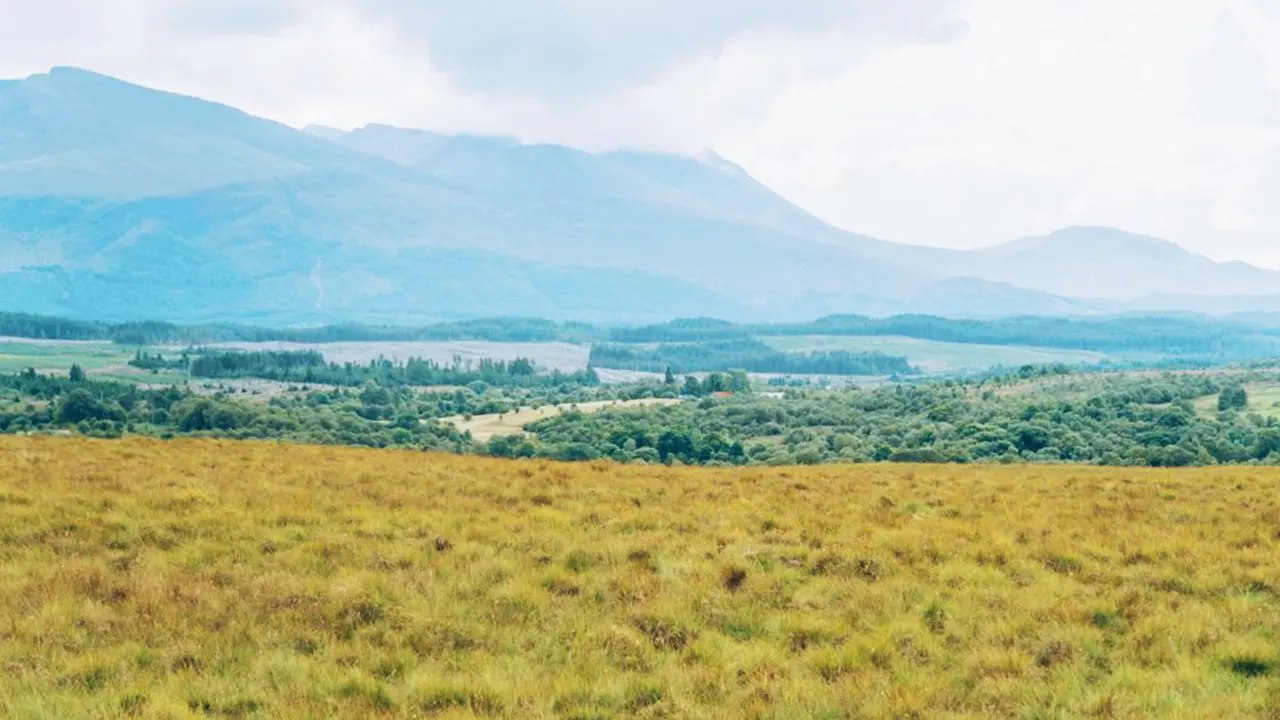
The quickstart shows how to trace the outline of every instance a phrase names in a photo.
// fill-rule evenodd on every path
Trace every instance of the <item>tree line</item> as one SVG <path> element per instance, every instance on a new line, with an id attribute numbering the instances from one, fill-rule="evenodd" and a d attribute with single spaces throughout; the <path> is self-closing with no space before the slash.
<path id="1" fill-rule="evenodd" d="M 822 390 L 788 387 L 779 397 L 755 395 L 742 373 L 712 374 L 702 382 L 694 378 L 624 385 L 496 386 L 478 379 L 464 386 L 429 390 L 367 378 L 360 384 L 253 398 L 254 391 L 213 380 L 161 389 L 97 379 L 75 366 L 66 378 L 26 372 L 0 376 L 0 432 L 43 432 L 62 429 L 103 437 L 136 434 L 161 436 L 192 435 L 473 452 L 505 456 L 722 465 L 760 465 L 875 462 L 998 463 L 1029 462 L 1172 467 L 1223 464 L 1280 464 L 1280 421 L 1273 410 L 1252 405 L 1248 385 L 1280 382 L 1278 373 L 1115 375 L 1024 371 L 970 381 L 931 381 L 866 389 Z M 479 443 L 439 418 L 510 412 L 519 407 L 682 395 L 694 399 L 672 406 L 607 409 L 595 414 L 572 411 L 526 426 L 526 433 Z"/>
<path id="2" fill-rule="evenodd" d="M 887 355 L 880 353 L 858 353 L 847 351 L 823 351 L 804 353 L 784 353 L 758 340 L 744 338 L 703 342 L 662 343 L 654 347 L 639 345 L 605 344 L 592 346 L 589 363 L 591 367 L 657 372 L 671 371 L 679 374 L 739 369 L 754 373 L 847 375 L 852 376 L 880 376 L 917 374 L 917 370 L 910 365 L 905 357 Z"/>
<path id="3" fill-rule="evenodd" d="M 897 336 L 956 343 L 1029 346 L 1125 353 L 1142 353 L 1195 360 L 1233 361 L 1280 355 L 1280 326 L 1258 319 L 1223 319 L 1192 316 L 1130 316 L 1095 318 L 1021 317 L 981 320 L 964 320 L 925 315 L 901 315 L 882 319 L 855 315 L 833 315 L 807 322 L 744 324 L 709 318 L 682 319 L 640 327 L 607 327 L 534 318 L 498 318 L 450 321 L 419 327 L 403 327 L 342 324 L 305 328 L 267 328 L 228 323 L 183 325 L 161 322 L 102 323 L 15 313 L 0 313 L 0 335 L 61 340 L 97 340 L 129 345 L 204 345 L 222 342 L 295 342 L 299 343 L 474 340 L 512 342 L 557 342 L 609 344 L 635 344 L 738 341 L 781 335 Z"/>
<path id="4" fill-rule="evenodd" d="M 591 370 L 541 373 L 532 361 L 526 358 L 517 358 L 511 361 L 487 359 L 471 361 L 456 356 L 448 365 L 428 359 L 410 358 L 404 363 L 380 357 L 365 363 L 328 363 L 320 351 L 226 351 L 202 352 L 190 358 L 187 367 L 192 377 L 215 379 L 251 378 L 285 382 L 347 386 L 361 386 L 368 382 L 389 386 L 465 385 L 478 382 L 497 387 L 536 386 L 586 386 L 598 384 L 599 380 Z"/>
<path id="5" fill-rule="evenodd" d="M 827 391 L 787 389 L 783 398 L 751 396 L 712 397 L 675 406 L 620 409 L 594 414 L 570 413 L 529 426 L 533 453 L 563 459 L 606 459 L 729 465 L 888 462 L 964 463 L 981 462 L 1031 462 L 1172 467 L 1176 466 L 1255 463 L 1280 464 L 1280 422 L 1273 413 L 1250 412 L 1243 379 L 1203 375 L 1113 376 L 1050 373 L 1027 379 L 1021 372 L 976 382 L 939 381 L 871 389 Z M 1280 380 L 1275 374 L 1259 374 L 1254 379 Z M 504 454 L 506 446 L 500 440 L 496 454 Z"/>

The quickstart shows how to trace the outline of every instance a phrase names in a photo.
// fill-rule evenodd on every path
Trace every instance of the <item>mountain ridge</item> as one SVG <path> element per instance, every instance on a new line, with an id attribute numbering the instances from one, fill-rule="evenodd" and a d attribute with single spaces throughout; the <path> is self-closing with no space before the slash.
<path id="1" fill-rule="evenodd" d="M 344 322 L 391 314 L 403 321 L 483 316 L 536 307 L 555 319 L 661 320 L 680 315 L 721 315 L 735 319 L 784 320 L 870 307 L 882 312 L 946 310 L 950 316 L 987 316 L 1005 309 L 1036 308 L 1048 313 L 1102 313 L 1149 296 L 1228 295 L 1260 296 L 1261 300 L 1225 304 L 1265 312 L 1269 295 L 1280 293 L 1280 273 L 1241 263 L 1216 263 L 1160 239 L 1160 272 L 1147 271 L 1156 258 L 1128 233 L 1107 228 L 1067 228 L 1048 235 L 1043 248 L 1024 252 L 1026 238 L 973 252 L 899 244 L 835 228 L 754 179 L 747 170 L 714 153 L 695 157 L 624 150 L 598 153 L 498 136 L 448 135 L 373 123 L 351 131 L 313 126 L 300 130 L 217 103 L 149 89 L 87 71 L 58 69 L 23 80 L 0 82 L 0 121 L 7 133 L 0 151 L 0 299 L 15 309 L 81 316 L 159 306 L 182 320 L 227 311 L 232 321 L 259 306 L 280 317 Z M 1062 249 L 1071 236 L 1098 244 L 1090 259 Z"/>

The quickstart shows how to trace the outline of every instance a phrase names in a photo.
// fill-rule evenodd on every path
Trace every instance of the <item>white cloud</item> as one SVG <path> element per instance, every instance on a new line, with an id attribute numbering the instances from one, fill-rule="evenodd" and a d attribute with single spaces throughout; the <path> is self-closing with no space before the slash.
<path id="1" fill-rule="evenodd" d="M 850 229 L 900 241 L 967 247 L 993 243 L 1070 224 L 1106 224 L 1165 237 L 1207 254 L 1280 267 L 1280 60 L 1280 11 L 1272 0 L 919 0 L 901 3 L 814 0 L 792 3 L 683 0 L 597 2 L 550 0 L 535 3 L 383 0 L 275 0 L 220 2 L 209 0 L 0 0 L 0 78 L 42 71 L 52 64 L 79 65 L 171 90 L 193 93 L 298 125 L 313 122 L 350 126 L 376 121 L 450 131 L 500 132 L 593 148 L 621 145 L 689 151 L 710 145 L 816 213 Z"/>

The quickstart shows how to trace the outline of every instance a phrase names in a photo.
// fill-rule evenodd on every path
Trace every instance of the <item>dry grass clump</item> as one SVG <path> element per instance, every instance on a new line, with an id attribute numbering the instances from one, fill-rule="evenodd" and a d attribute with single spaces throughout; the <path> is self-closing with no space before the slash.
<path id="1" fill-rule="evenodd" d="M 705 717 L 848 718 L 1280 717 L 1280 473 L 1265 469 L 1168 471 L 1027 467 L 888 466 L 729 470 L 513 462 L 396 452 L 207 441 L 158 442 L 6 437 L 0 444 L 0 714 L 10 718 L 539 718 Z"/>

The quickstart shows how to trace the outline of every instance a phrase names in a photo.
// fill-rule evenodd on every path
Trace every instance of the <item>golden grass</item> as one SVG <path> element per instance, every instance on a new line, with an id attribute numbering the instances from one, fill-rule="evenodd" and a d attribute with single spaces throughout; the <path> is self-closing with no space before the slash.
<path id="1" fill-rule="evenodd" d="M 1030 467 L 825 467 L 784 470 L 675 469 L 503 461 L 397 452 L 206 441 L 159 442 L 0 437 L 0 715 L 7 718 L 228 717 L 696 717 L 827 718 L 858 717 L 1279 717 L 1280 703 L 1280 473 L 1269 470 L 1152 471 Z"/>
<path id="2" fill-rule="evenodd" d="M 475 441 L 486 442 L 495 436 L 522 434 L 525 426 L 541 420 L 556 417 L 571 409 L 575 409 L 588 414 L 616 408 L 678 405 L 682 400 L 669 398 L 644 398 L 646 399 L 597 401 L 572 404 L 547 405 L 537 408 L 525 407 L 506 413 L 473 416 L 469 419 L 463 416 L 444 417 L 441 422 L 452 424 L 461 432 L 469 432 Z"/>

